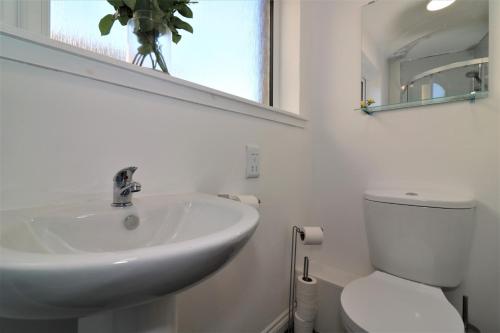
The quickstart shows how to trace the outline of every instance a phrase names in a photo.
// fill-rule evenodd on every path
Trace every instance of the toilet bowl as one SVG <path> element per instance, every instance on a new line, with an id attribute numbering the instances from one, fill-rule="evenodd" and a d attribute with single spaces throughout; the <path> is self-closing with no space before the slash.
<path id="1" fill-rule="evenodd" d="M 344 326 L 348 332 L 393 333 L 411 332 L 420 333 L 426 332 L 441 333 L 447 332 L 464 333 L 464 325 L 458 312 L 448 301 L 440 288 L 429 286 L 397 277 L 380 271 L 376 271 L 369 276 L 355 280 L 347 285 L 344 289 L 341 296 L 341 315 Z"/>
<path id="2" fill-rule="evenodd" d="M 344 288 L 341 295 L 341 315 L 344 326 L 348 332 L 393 333 L 409 332 L 420 333 L 442 333 L 447 332 L 464 333 L 464 325 L 458 312 L 448 301 L 440 287 L 456 287 L 463 278 L 469 252 L 474 222 L 475 202 L 470 196 L 453 193 L 440 193 L 408 191 L 385 191 L 367 191 L 364 196 L 366 229 L 371 261 L 377 271 L 368 276 L 353 281 Z"/>

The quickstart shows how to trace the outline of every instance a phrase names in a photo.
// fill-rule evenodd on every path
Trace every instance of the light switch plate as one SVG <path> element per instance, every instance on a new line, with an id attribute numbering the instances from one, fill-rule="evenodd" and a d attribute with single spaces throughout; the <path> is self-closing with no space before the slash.
<path id="1" fill-rule="evenodd" d="M 259 146 L 255 145 L 249 145 L 251 144 L 247 145 L 246 146 L 246 178 L 258 178 L 260 175 L 260 150 Z"/>

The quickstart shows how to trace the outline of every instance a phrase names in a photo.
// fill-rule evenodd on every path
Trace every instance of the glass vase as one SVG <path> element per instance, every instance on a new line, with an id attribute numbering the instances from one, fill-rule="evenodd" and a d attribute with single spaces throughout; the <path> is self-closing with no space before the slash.
<path id="1" fill-rule="evenodd" d="M 160 70 L 168 74 L 170 48 L 171 44 L 171 33 L 167 26 L 160 20 L 155 20 L 153 16 L 153 11 L 149 10 L 139 10 L 134 13 L 134 17 L 128 21 L 128 42 L 127 61 L 140 66 Z"/>

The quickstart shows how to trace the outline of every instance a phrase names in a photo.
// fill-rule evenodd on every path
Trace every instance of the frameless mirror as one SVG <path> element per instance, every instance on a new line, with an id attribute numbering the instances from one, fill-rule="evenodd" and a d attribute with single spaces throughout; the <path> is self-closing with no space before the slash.
<path id="1" fill-rule="evenodd" d="M 375 0 L 364 6 L 362 10 L 362 58 L 361 109 L 376 111 L 468 99 L 486 96 L 488 89 L 488 17 L 489 7 L 488 0 L 414 0 L 410 1 L 388 0 Z"/>

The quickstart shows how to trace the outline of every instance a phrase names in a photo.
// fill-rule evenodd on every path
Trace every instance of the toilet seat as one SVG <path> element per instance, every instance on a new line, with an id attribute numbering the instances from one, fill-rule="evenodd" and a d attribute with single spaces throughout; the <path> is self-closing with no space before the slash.
<path id="1" fill-rule="evenodd" d="M 391 332 L 417 332 L 421 333 L 428 332 L 449 332 L 464 333 L 464 326 L 461 318 L 456 310 L 448 301 L 440 288 L 430 286 L 407 280 L 380 271 L 376 271 L 369 276 L 355 280 L 347 285 L 342 292 L 341 297 L 342 316 L 344 324 L 349 331 L 354 332 L 386 333 Z"/>

